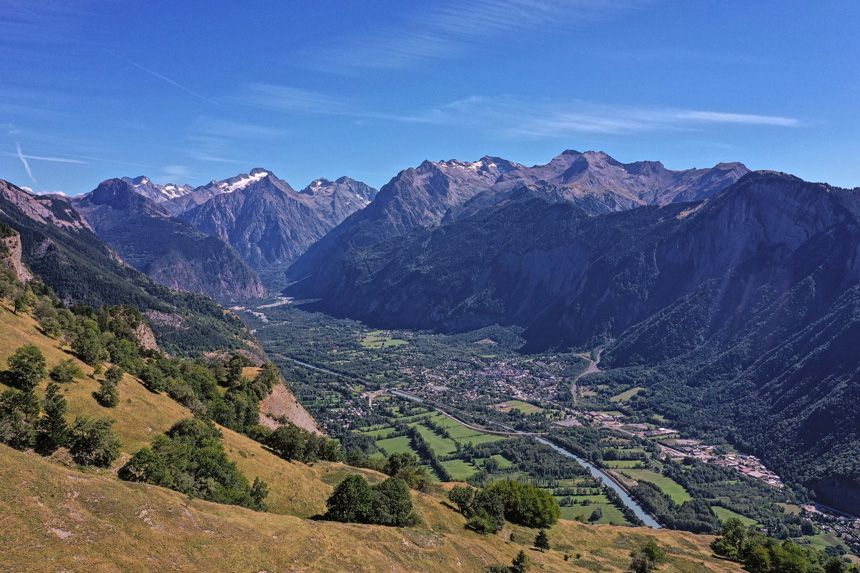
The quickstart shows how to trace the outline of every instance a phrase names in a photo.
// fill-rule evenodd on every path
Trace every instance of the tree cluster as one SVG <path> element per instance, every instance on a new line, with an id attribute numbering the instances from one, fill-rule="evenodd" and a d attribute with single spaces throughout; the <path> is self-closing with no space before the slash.
<path id="1" fill-rule="evenodd" d="M 212 421 L 198 418 L 189 418 L 177 422 L 166 433 L 155 437 L 150 446 L 140 449 L 119 471 L 119 477 L 124 480 L 142 482 L 169 488 L 191 496 L 219 503 L 238 505 L 260 511 L 266 511 L 265 499 L 268 494 L 267 484 L 256 477 L 252 485 L 248 480 L 228 458 L 221 442 L 222 435 Z"/>
<path id="2" fill-rule="evenodd" d="M 362 475 L 349 475 L 339 484 L 326 502 L 327 511 L 323 518 L 330 520 L 353 523 L 362 523 L 401 527 L 415 525 L 420 520 L 413 510 L 409 486 L 401 478 L 391 477 L 372 487 Z"/>
<path id="3" fill-rule="evenodd" d="M 287 423 L 272 432 L 258 426 L 250 436 L 257 438 L 270 448 L 280 457 L 288 461 L 296 460 L 305 463 L 311 463 L 319 460 L 332 461 L 344 461 L 344 456 L 339 444 L 334 440 L 306 431 L 291 423 Z"/>
<path id="4" fill-rule="evenodd" d="M 719 556 L 742 563 L 752 573 L 860 573 L 860 567 L 846 563 L 843 559 L 812 548 L 798 545 L 789 540 L 781 541 L 767 536 L 753 527 L 746 528 L 738 518 L 729 518 L 722 524 L 722 535 L 711 543 L 711 549 Z"/>
<path id="5" fill-rule="evenodd" d="M 553 526 L 560 517 L 561 511 L 556 499 L 546 491 L 538 488 L 534 485 L 507 480 L 500 480 L 482 489 L 476 489 L 464 486 L 454 486 L 448 495 L 449 499 L 468 520 L 466 526 L 481 533 L 495 533 L 503 527 L 505 520 L 523 526 L 543 529 Z"/>

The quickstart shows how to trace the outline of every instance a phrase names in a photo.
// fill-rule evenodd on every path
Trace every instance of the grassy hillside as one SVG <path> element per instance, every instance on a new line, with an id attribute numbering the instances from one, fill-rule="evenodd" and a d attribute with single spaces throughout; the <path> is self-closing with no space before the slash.
<path id="1" fill-rule="evenodd" d="M 114 410 L 101 408 L 91 395 L 99 384 L 90 376 L 65 388 L 71 419 L 80 414 L 114 417 L 125 455 L 109 470 L 80 470 L 69 463 L 62 449 L 50 460 L 0 446 L 0 571 L 33 571 L 69 569 L 92 571 L 117 570 L 175 570 L 452 571 L 480 571 L 488 564 L 509 562 L 520 549 L 529 549 L 536 531 L 508 526 L 500 535 L 482 536 L 464 529 L 465 520 L 439 496 L 413 494 L 413 500 L 425 523 L 405 529 L 314 521 L 306 518 L 323 511 L 332 488 L 349 473 L 361 473 L 373 482 L 383 479 L 383 475 L 327 461 L 311 465 L 285 462 L 245 436 L 223 429 L 225 448 L 246 476 L 263 478 L 270 485 L 270 513 L 258 513 L 234 506 L 213 504 L 158 487 L 119 481 L 114 472 L 131 453 L 190 412 L 166 396 L 149 393 L 134 377 L 126 376 L 119 385 L 121 404 Z M 588 525 L 562 520 L 549 532 L 553 550 L 546 553 L 528 551 L 536 565 L 544 570 L 623 571 L 629 566 L 629 551 L 653 536 L 672 556 L 661 572 L 740 571 L 735 565 L 712 557 L 706 545 L 711 538 L 676 532 Z M 0 365 L 20 344 L 35 343 L 46 356 L 49 368 L 69 356 L 57 340 L 41 335 L 30 317 L 14 315 L 4 307 L 0 309 Z M 88 376 L 93 369 L 78 363 Z"/>

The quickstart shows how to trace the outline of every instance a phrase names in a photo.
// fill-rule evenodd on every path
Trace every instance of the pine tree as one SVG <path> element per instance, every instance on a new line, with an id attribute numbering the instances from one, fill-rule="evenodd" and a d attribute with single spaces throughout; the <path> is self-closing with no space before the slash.
<path id="1" fill-rule="evenodd" d="M 537 535 L 534 541 L 534 546 L 539 549 L 543 552 L 550 549 L 550 545 L 548 536 L 545 530 L 541 529 Z"/>
<path id="2" fill-rule="evenodd" d="M 37 421 L 37 429 L 36 449 L 43 455 L 49 455 L 67 443 L 69 435 L 69 430 L 67 422 L 64 416 L 67 410 L 67 403 L 65 398 L 60 392 L 60 388 L 55 382 L 49 382 L 46 389 L 46 394 L 43 402 L 44 416 Z"/>
<path id="3" fill-rule="evenodd" d="M 516 573 L 527 573 L 531 568 L 531 561 L 528 555 L 522 550 L 520 550 L 516 557 L 512 561 L 512 570 Z"/>

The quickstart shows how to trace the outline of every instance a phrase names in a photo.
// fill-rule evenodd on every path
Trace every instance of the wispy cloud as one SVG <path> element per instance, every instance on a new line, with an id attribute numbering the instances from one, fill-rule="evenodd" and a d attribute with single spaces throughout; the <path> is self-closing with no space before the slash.
<path id="1" fill-rule="evenodd" d="M 752 125 L 795 126 L 799 124 L 797 119 L 784 117 L 746 114 L 728 113 L 705 111 L 684 111 L 677 114 L 678 119 L 706 122 L 719 123 L 734 123 Z"/>
<path id="2" fill-rule="evenodd" d="M 466 5 L 457 1 L 450 1 L 434 6 L 412 11 L 412 16 L 392 28 L 365 32 L 362 38 L 353 38 L 319 52 L 305 59 L 311 67 L 339 73 L 349 73 L 364 69 L 400 69 L 428 61 L 453 58 L 468 49 L 495 37 L 511 37 L 535 29 L 547 31 L 591 21 L 609 18 L 616 14 L 646 3 L 645 0 L 477 0 Z"/>
<path id="3" fill-rule="evenodd" d="M 255 83 L 245 87 L 241 94 L 234 98 L 235 102 L 277 111 L 301 113 L 347 115 L 351 113 L 351 109 L 348 104 L 337 98 L 316 92 L 289 86 L 259 83 Z"/>
<path id="4" fill-rule="evenodd" d="M 201 116 L 191 125 L 186 136 L 191 145 L 186 151 L 193 159 L 215 163 L 250 165 L 253 161 L 241 160 L 230 157 L 240 149 L 246 149 L 249 143 L 253 146 L 258 145 L 262 141 L 273 141 L 285 136 L 286 132 L 280 129 L 244 122 Z"/>
<path id="5" fill-rule="evenodd" d="M 32 180 L 35 184 L 36 180 L 33 175 L 30 167 L 28 162 L 26 158 L 22 152 L 20 144 L 16 142 L 17 156 L 21 161 L 27 173 L 31 180 Z"/>
<path id="6" fill-rule="evenodd" d="M 18 153 L 2 152 L 0 155 L 18 157 L 24 160 L 34 160 L 55 162 L 62 163 L 83 164 L 87 164 L 88 162 L 80 160 L 61 157 L 52 157 L 22 154 L 20 149 L 20 145 L 16 144 L 18 147 Z"/>
<path id="7" fill-rule="evenodd" d="M 212 104 L 218 105 L 217 102 L 200 94 L 181 84 L 169 78 L 124 57 L 116 56 L 122 60 L 164 81 L 169 83 L 202 100 Z"/>
<path id="8" fill-rule="evenodd" d="M 663 130 L 699 130 L 720 124 L 779 127 L 796 127 L 802 125 L 798 119 L 786 117 L 714 111 L 598 104 L 580 101 L 532 101 L 511 97 L 483 97 L 475 96 L 417 114 L 404 116 L 378 116 L 395 121 L 469 127 L 476 130 L 491 131 L 496 135 L 514 138 L 558 138 L 579 134 L 606 134 L 611 135 Z"/>

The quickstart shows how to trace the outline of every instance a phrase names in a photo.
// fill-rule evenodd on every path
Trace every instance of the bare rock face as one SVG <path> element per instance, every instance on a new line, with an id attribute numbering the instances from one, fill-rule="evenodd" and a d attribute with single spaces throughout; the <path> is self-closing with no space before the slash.
<path id="1" fill-rule="evenodd" d="M 15 234 L 0 239 L 0 262 L 4 267 L 13 272 L 18 280 L 25 283 L 31 280 L 33 276 L 24 264 L 22 260 L 22 250 L 21 237 L 16 231 Z"/>
<path id="2" fill-rule="evenodd" d="M 307 431 L 319 435 L 323 434 L 313 417 L 305 410 L 285 383 L 282 381 L 273 387 L 272 392 L 260 403 L 260 411 L 259 424 L 274 429 L 283 425 L 282 420 L 287 420 Z"/>
<path id="3" fill-rule="evenodd" d="M 647 205 L 663 205 L 671 203 L 705 199 L 734 183 L 749 171 L 742 163 L 721 163 L 712 168 L 705 169 L 669 170 L 660 161 L 643 161 L 625 164 L 602 152 L 567 150 L 547 164 L 514 170 L 504 174 L 487 190 L 477 195 L 458 209 L 453 209 L 445 218 L 449 221 L 471 215 L 502 200 L 523 186 L 542 187 L 555 196 L 579 205 L 592 214 L 620 211 Z"/>
<path id="4" fill-rule="evenodd" d="M 159 349 L 156 340 L 154 333 L 147 323 L 142 322 L 134 329 L 134 336 L 139 346 L 147 350 L 157 351 Z"/>

